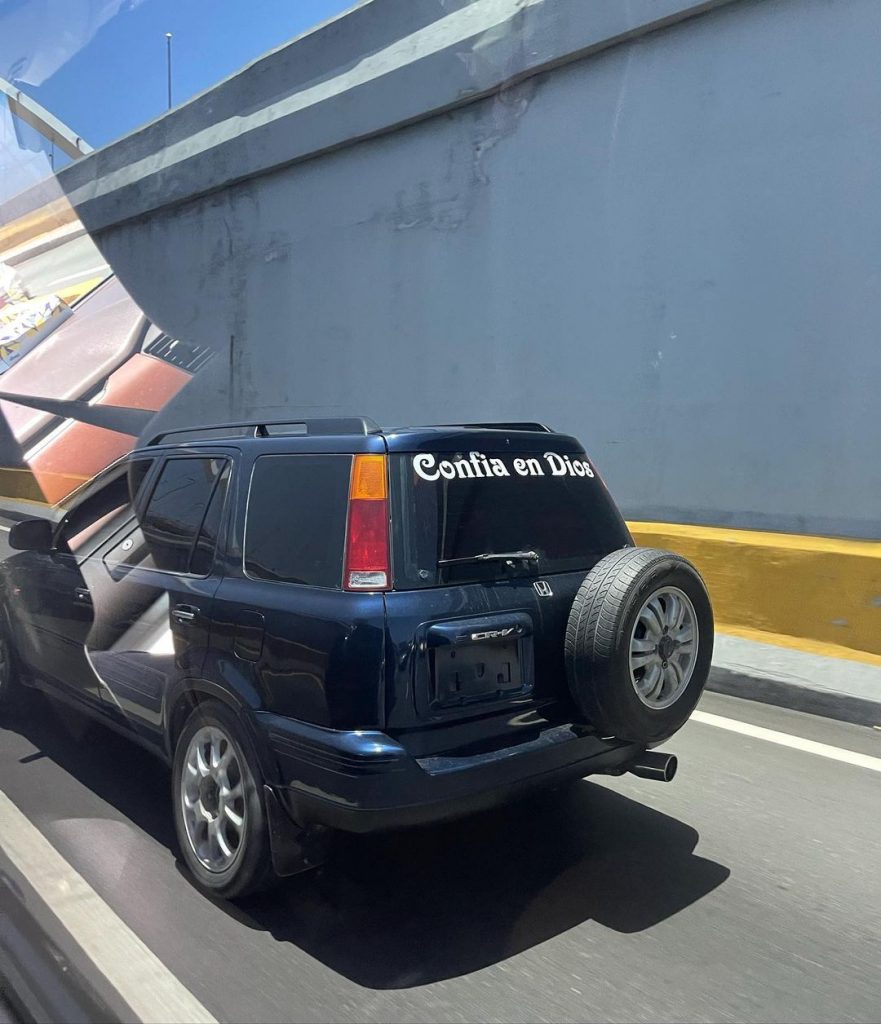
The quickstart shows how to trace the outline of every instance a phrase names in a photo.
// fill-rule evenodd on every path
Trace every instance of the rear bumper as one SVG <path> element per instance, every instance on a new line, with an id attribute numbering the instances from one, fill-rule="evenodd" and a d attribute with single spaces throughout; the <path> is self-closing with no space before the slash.
<path id="1" fill-rule="evenodd" d="M 254 717 L 279 770 L 273 789 L 292 817 L 300 824 L 319 824 L 350 832 L 367 832 L 422 824 L 486 809 L 537 788 L 591 773 L 606 773 L 624 769 L 642 752 L 642 746 L 614 741 L 605 741 L 570 724 L 548 725 L 520 743 L 477 754 L 413 758 L 400 743 L 378 731 L 337 731 L 266 713 L 257 713 Z"/>

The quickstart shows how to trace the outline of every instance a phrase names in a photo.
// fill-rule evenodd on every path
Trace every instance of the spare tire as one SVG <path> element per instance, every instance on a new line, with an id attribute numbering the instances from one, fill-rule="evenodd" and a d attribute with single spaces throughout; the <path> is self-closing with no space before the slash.
<path id="1" fill-rule="evenodd" d="M 565 662 L 570 691 L 582 715 L 602 734 L 651 746 L 666 740 L 684 724 L 698 702 L 709 673 L 714 639 L 713 613 L 707 591 L 700 574 L 685 558 L 667 551 L 645 548 L 624 548 L 605 557 L 586 575 L 570 610 L 565 640 Z"/>

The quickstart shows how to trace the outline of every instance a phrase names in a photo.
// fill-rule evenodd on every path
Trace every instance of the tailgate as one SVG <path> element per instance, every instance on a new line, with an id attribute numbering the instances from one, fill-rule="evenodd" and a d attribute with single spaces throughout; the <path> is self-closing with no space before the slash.
<path id="1" fill-rule="evenodd" d="M 576 442 L 561 435 L 481 430 L 463 437 L 460 431 L 425 440 L 419 451 L 398 451 L 390 438 L 389 478 L 394 590 L 385 595 L 390 658 L 387 662 L 387 726 L 394 731 L 435 727 L 453 736 L 452 723 L 474 723 L 460 733 L 474 743 L 488 742 L 493 731 L 535 722 L 530 713 L 573 720 L 564 665 L 564 637 L 572 603 L 585 574 L 604 556 L 632 540 L 603 483 Z"/>
<path id="2" fill-rule="evenodd" d="M 506 722 L 530 709 L 540 709 L 544 717 L 571 721 L 572 711 L 564 667 L 563 646 L 569 611 L 585 571 L 534 578 L 515 579 L 490 585 L 479 583 L 413 592 L 393 592 L 386 595 L 389 653 L 387 664 L 387 726 L 390 731 L 499 716 Z"/>

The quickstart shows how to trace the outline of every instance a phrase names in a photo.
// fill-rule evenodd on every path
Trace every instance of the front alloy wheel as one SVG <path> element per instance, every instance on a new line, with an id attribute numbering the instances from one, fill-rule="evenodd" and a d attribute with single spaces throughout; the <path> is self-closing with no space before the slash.
<path id="1" fill-rule="evenodd" d="M 9 644 L 5 637 L 0 636 L 0 695 L 2 695 L 8 690 L 10 683 L 10 666 Z"/>
<path id="2" fill-rule="evenodd" d="M 20 688 L 18 681 L 19 668 L 12 643 L 9 638 L 5 624 L 0 624 L 0 705 L 10 706 L 15 695 Z"/>

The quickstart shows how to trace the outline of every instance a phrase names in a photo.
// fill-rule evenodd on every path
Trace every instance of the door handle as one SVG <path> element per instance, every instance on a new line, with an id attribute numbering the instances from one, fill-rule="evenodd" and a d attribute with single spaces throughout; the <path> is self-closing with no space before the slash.
<path id="1" fill-rule="evenodd" d="M 197 617 L 200 611 L 197 607 L 190 605 L 183 604 L 174 606 L 172 611 L 172 615 L 178 622 L 185 623 L 193 622 Z"/>

